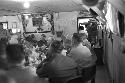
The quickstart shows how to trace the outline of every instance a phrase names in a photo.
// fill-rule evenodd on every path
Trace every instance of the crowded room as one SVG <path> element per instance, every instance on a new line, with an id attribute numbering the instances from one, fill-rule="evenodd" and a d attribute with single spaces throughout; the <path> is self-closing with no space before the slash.
<path id="1" fill-rule="evenodd" d="M 125 51 L 125 9 L 124 11 L 125 5 L 125 0 L 0 0 L 0 83 L 125 83 L 125 73 L 124 68 L 125 70 L 125 59 L 124 55 Z"/>

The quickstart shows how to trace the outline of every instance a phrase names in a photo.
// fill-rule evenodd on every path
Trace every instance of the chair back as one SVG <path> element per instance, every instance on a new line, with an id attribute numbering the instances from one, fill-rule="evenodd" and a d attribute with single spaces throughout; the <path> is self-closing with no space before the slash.
<path id="1" fill-rule="evenodd" d="M 82 76 L 77 76 L 69 79 L 65 82 L 63 83 L 84 83 Z"/>
<path id="2" fill-rule="evenodd" d="M 96 65 L 93 65 L 93 66 L 85 68 L 82 69 L 82 75 L 84 82 L 86 82 L 93 79 L 95 77 L 96 73 Z"/>

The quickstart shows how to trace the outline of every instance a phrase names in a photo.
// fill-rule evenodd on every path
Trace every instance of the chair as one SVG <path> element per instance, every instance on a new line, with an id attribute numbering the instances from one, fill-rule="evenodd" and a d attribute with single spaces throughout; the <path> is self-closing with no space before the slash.
<path id="1" fill-rule="evenodd" d="M 85 83 L 83 80 L 82 76 L 77 76 L 72 78 L 71 78 L 67 80 L 65 80 L 67 81 L 63 83 Z"/>
<path id="2" fill-rule="evenodd" d="M 61 77 L 60 79 L 60 77 L 56 78 L 49 79 L 49 83 L 84 83 L 82 76 L 74 76 L 76 77 L 72 77 L 67 79 Z M 65 79 L 65 80 L 64 81 L 64 79 Z"/>
<path id="3" fill-rule="evenodd" d="M 82 69 L 82 75 L 84 82 L 87 82 L 91 80 L 91 83 L 95 83 L 95 79 L 96 71 L 96 65 L 93 65 L 93 66 L 85 68 Z"/>

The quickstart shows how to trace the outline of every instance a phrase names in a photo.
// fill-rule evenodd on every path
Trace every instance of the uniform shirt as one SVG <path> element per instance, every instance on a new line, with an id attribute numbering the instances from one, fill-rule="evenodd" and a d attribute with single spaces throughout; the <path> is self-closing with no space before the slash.
<path id="1" fill-rule="evenodd" d="M 71 77 L 72 77 L 76 76 L 78 72 L 77 67 L 77 65 L 74 60 L 68 57 L 61 54 L 58 54 L 54 55 L 54 56 L 52 60 L 47 60 L 49 61 L 45 64 L 44 64 L 43 68 L 42 65 L 38 70 L 37 68 L 37 72 L 35 73 L 37 73 L 39 77 L 47 77 L 51 79 L 52 77 L 52 79 L 57 78 L 61 78 L 62 81 L 63 79 L 63 81 Z"/>
<path id="2" fill-rule="evenodd" d="M 82 45 L 82 43 L 80 43 L 77 47 L 73 47 L 70 52 L 70 54 L 69 54 L 71 58 L 73 58 L 76 62 L 77 63 L 78 63 L 80 67 L 86 67 L 90 65 L 92 60 L 92 55 L 89 49 L 90 48 L 86 48 L 88 47 Z"/>

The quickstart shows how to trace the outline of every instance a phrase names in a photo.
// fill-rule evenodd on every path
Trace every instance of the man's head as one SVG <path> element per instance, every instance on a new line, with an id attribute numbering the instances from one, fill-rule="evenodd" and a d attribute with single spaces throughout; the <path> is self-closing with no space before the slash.
<path id="1" fill-rule="evenodd" d="M 84 34 L 86 37 L 87 39 L 88 35 L 88 32 L 84 30 L 80 30 L 79 32 L 80 34 Z"/>
<path id="2" fill-rule="evenodd" d="M 41 35 L 42 39 L 46 39 L 46 35 L 44 34 Z"/>
<path id="3" fill-rule="evenodd" d="M 55 53 L 61 53 L 61 52 L 63 49 L 64 48 L 62 43 L 59 41 L 56 40 L 52 42 L 51 47 L 52 51 Z"/>
<path id="4" fill-rule="evenodd" d="M 6 49 L 7 57 L 8 62 L 12 64 L 19 64 L 23 61 L 25 57 L 24 54 L 24 50 L 22 45 L 14 44 L 10 44 L 12 45 L 7 45 Z"/>
<path id="5" fill-rule="evenodd" d="M 31 34 L 31 38 L 35 38 L 35 35 L 33 34 Z"/>
<path id="6" fill-rule="evenodd" d="M 73 44 L 76 45 L 82 42 L 82 38 L 80 34 L 78 33 L 74 33 L 72 39 Z"/>
<path id="7" fill-rule="evenodd" d="M 49 46 L 55 39 L 52 37 L 48 37 L 47 42 Z"/>

